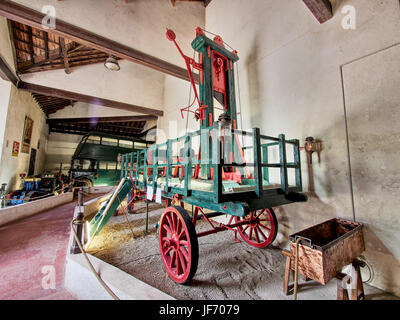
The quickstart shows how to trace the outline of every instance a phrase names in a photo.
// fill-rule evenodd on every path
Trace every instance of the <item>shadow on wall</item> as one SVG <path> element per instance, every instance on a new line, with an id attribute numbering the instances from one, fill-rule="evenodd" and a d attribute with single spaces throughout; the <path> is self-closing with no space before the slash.
<path id="1" fill-rule="evenodd" d="M 251 53 L 247 58 L 245 65 L 247 70 L 248 92 L 248 102 L 249 100 L 248 113 L 246 114 L 250 115 L 251 121 L 251 127 L 262 127 L 259 122 L 262 118 L 262 113 L 266 113 L 265 106 L 260 106 L 260 91 L 261 93 L 259 74 L 259 67 L 257 63 L 258 57 L 259 59 L 258 32 L 253 41 Z"/>
<path id="2" fill-rule="evenodd" d="M 335 208 L 329 204 L 322 201 L 318 196 L 318 195 L 312 192 L 307 192 L 308 202 L 304 203 L 300 203 L 274 208 L 278 221 L 279 234 L 274 244 L 280 248 L 284 248 L 289 245 L 289 236 L 304 229 L 325 221 L 337 216 Z"/>
<path id="3" fill-rule="evenodd" d="M 297 203 L 284 206 L 275 209 L 279 223 L 279 234 L 276 241 L 276 245 L 283 247 L 288 246 L 289 236 L 299 231 L 330 219 L 337 217 L 348 219 L 352 219 L 351 198 L 349 183 L 347 153 L 346 146 L 344 118 L 343 121 L 337 121 L 323 131 L 315 134 L 315 138 L 321 139 L 323 146 L 323 150 L 320 155 L 321 162 L 319 164 L 317 155 L 313 153 L 313 161 L 311 166 L 308 162 L 308 158 L 303 150 L 300 157 L 305 160 L 302 164 L 302 176 L 307 177 L 315 187 L 314 191 L 309 189 L 309 185 L 303 185 L 303 190 L 309 197 L 308 202 L 304 203 Z M 310 173 L 310 165 L 312 170 Z"/>
<path id="4" fill-rule="evenodd" d="M 378 286 L 379 287 L 383 287 L 387 290 L 399 296 L 400 292 L 398 285 L 398 276 L 400 269 L 400 262 L 379 238 L 369 225 L 364 225 L 364 235 L 366 250 L 362 256 L 363 260 L 367 262 L 368 268 L 362 269 L 362 276 L 369 284 Z"/>
<path id="5" fill-rule="evenodd" d="M 338 10 L 341 6 L 346 4 L 346 3 L 350 1 L 348 0 L 330 0 L 332 6 L 332 10 L 334 15 L 337 14 L 338 14 Z"/>

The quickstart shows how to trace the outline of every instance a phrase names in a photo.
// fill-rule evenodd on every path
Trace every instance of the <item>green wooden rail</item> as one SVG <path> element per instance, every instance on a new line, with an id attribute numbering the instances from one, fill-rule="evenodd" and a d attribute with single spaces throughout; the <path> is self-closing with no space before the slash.
<path id="1" fill-rule="evenodd" d="M 185 196 L 185 201 L 210 209 L 223 211 L 229 207 L 232 211 L 232 202 L 247 204 L 252 203 L 256 206 L 268 205 L 267 201 L 271 203 L 280 202 L 287 203 L 287 194 L 302 191 L 301 168 L 299 146 L 299 140 L 286 140 L 283 134 L 277 138 L 262 135 L 257 127 L 251 132 L 232 130 L 232 136 L 237 135 L 252 137 L 252 145 L 243 147 L 242 151 L 253 149 L 254 163 L 225 163 L 221 153 L 221 141 L 210 137 L 218 137 L 218 123 L 215 123 L 212 127 L 189 133 L 176 139 L 169 139 L 166 143 L 155 145 L 143 150 L 123 155 L 121 166 L 121 178 L 127 177 L 130 172 L 138 189 L 146 191 L 149 186 L 154 190 L 161 186 L 163 197 L 170 199 L 176 195 Z M 255 190 L 231 193 L 223 192 L 222 167 L 254 168 L 253 176 L 242 185 L 254 187 Z M 208 191 L 194 190 L 192 186 L 193 176 L 192 172 L 196 166 L 213 168 L 213 177 L 206 181 L 212 181 L 212 189 Z M 211 154 L 204 158 L 203 145 L 204 138 L 202 142 L 202 160 L 193 159 L 191 152 L 193 145 L 193 138 L 201 135 L 208 135 L 208 142 L 211 147 Z M 269 168 L 280 168 L 280 188 L 263 189 L 265 183 L 270 183 Z M 183 179 L 178 181 L 183 182 L 183 186 L 172 185 L 172 170 L 178 166 L 184 169 Z M 280 163 L 270 163 L 268 157 L 269 148 L 278 146 Z M 287 143 L 293 145 L 294 155 L 293 153 L 294 162 L 287 163 L 286 147 Z M 288 179 L 288 169 L 295 169 L 296 186 L 289 186 Z M 174 143 L 183 143 L 183 155 L 173 155 L 173 147 Z M 158 180 L 165 169 L 165 181 L 161 184 Z M 233 215 L 244 215 L 246 210 L 235 208 L 239 210 Z M 239 150 L 233 147 L 232 152 L 237 156 Z M 262 143 L 265 139 L 269 143 Z M 208 149 L 208 145 L 204 149 Z"/>

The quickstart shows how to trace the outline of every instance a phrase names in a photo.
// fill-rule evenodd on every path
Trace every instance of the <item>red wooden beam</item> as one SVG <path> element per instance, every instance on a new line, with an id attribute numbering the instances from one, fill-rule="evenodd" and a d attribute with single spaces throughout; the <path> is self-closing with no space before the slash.
<path id="1" fill-rule="evenodd" d="M 321 24 L 327 21 L 333 17 L 333 12 L 331 2 L 328 0 L 303 0 L 303 1 L 315 17 Z"/>

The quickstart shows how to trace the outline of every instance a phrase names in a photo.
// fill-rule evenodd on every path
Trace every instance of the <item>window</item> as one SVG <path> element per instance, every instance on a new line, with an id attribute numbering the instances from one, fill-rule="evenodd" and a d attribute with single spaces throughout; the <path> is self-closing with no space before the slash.
<path id="1" fill-rule="evenodd" d="M 123 148 L 127 148 L 132 149 L 133 147 L 133 141 L 123 140 L 119 140 L 119 146 Z"/>
<path id="2" fill-rule="evenodd" d="M 97 136 L 90 136 L 89 138 L 88 136 L 87 143 L 97 144 L 101 144 L 100 143 L 101 138 Z"/>
<path id="3" fill-rule="evenodd" d="M 102 170 L 106 170 L 107 168 L 107 162 L 101 161 L 99 163 L 99 169 Z"/>
<path id="4" fill-rule="evenodd" d="M 136 142 L 135 141 L 134 148 L 138 150 L 142 150 L 146 149 L 147 146 L 146 143 Z"/>
<path id="5" fill-rule="evenodd" d="M 108 162 L 107 165 L 107 169 L 110 170 L 115 170 L 116 168 L 116 162 Z"/>
<path id="6" fill-rule="evenodd" d="M 102 139 L 102 143 L 103 145 L 114 146 L 118 146 L 118 140 L 116 139 L 104 137 Z"/>

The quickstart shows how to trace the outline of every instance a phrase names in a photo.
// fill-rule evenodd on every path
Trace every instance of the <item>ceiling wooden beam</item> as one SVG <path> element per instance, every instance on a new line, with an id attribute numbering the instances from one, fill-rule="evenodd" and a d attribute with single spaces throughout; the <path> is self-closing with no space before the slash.
<path id="1" fill-rule="evenodd" d="M 120 123 L 125 122 L 148 121 L 153 120 L 157 120 L 158 118 L 157 116 L 145 115 L 141 116 L 122 116 L 104 117 L 100 117 L 78 118 L 57 118 L 47 119 L 46 122 L 47 124 L 58 123 L 84 123 L 82 124 L 89 123 L 109 123 L 118 122 Z"/>
<path id="2" fill-rule="evenodd" d="M 65 71 L 66 74 L 70 74 L 71 72 L 69 62 L 68 54 L 65 43 L 65 39 L 61 37 L 59 38 L 62 55 L 63 61 L 64 61 Z"/>
<path id="3" fill-rule="evenodd" d="M 50 57 L 49 56 L 49 44 L 48 33 L 46 32 L 44 32 L 44 38 L 45 54 L 45 58 L 47 61 Z"/>
<path id="4" fill-rule="evenodd" d="M 190 82 L 187 70 L 175 65 L 127 46 L 103 37 L 86 30 L 65 22 L 57 18 L 56 29 L 51 30 L 51 32 L 58 35 L 99 50 L 123 59 L 140 64 L 145 66 Z M 20 5 L 8 0 L 0 0 L 0 15 L 23 24 L 42 30 L 46 31 L 42 25 L 42 19 L 46 16 L 42 13 Z M 196 76 L 196 82 L 198 82 L 198 77 Z"/>
<path id="5" fill-rule="evenodd" d="M 29 25 L 28 27 L 28 39 L 29 45 L 28 43 L 29 49 L 30 59 L 32 64 L 36 63 L 35 62 L 34 59 L 34 55 L 33 38 L 32 29 Z"/>
<path id="6" fill-rule="evenodd" d="M 20 79 L 17 74 L 13 71 L 4 58 L 0 55 L 0 77 L 4 80 L 12 82 L 16 87 L 20 81 Z"/>
<path id="7" fill-rule="evenodd" d="M 78 101 L 91 104 L 117 109 L 157 116 L 163 116 L 163 111 L 155 109 L 129 104 L 111 100 L 86 95 L 82 94 L 48 87 L 21 81 L 18 84 L 18 88 L 30 92 L 49 96 Z"/>
<path id="8" fill-rule="evenodd" d="M 303 0 L 306 6 L 307 6 L 314 16 L 321 24 L 327 21 L 333 17 L 333 11 L 331 3 L 329 0 Z"/>

